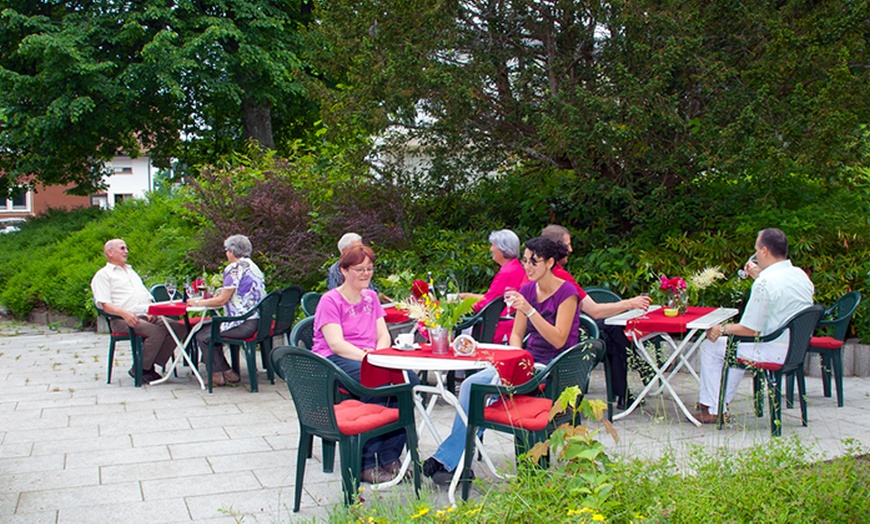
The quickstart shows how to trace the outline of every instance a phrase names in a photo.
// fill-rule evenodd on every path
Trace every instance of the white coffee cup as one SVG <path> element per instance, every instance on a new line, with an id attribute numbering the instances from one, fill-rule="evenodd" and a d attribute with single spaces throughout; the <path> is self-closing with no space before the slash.
<path id="1" fill-rule="evenodd" d="M 409 348 L 413 347 L 414 341 L 414 333 L 402 333 L 397 335 L 394 342 L 395 346 L 403 348 Z"/>

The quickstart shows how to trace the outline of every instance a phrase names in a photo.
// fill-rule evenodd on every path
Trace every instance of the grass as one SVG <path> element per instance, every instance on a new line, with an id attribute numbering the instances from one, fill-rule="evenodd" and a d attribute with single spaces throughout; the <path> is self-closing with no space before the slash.
<path id="1" fill-rule="evenodd" d="M 425 495 L 419 500 L 374 499 L 349 507 L 337 506 L 330 516 L 330 522 L 390 523 L 395 522 L 445 523 L 450 522 L 590 522 L 603 521 L 621 523 L 656 522 L 864 522 L 870 512 L 870 454 L 847 442 L 849 453 L 843 457 L 825 460 L 808 452 L 797 439 L 775 439 L 769 444 L 739 451 L 709 453 L 706 449 L 695 449 L 686 464 L 679 464 L 670 456 L 656 461 L 624 460 L 570 469 L 562 467 L 549 470 L 521 466 L 517 477 L 503 483 L 480 485 L 484 493 L 476 499 L 455 507 L 435 508 Z"/>

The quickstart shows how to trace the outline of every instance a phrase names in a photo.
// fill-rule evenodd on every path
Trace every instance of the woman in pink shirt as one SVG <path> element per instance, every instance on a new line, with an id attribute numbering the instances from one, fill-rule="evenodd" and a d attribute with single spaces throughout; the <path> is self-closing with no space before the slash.
<path id="1" fill-rule="evenodd" d="M 473 297 L 482 299 L 474 305 L 474 311 L 479 311 L 495 298 L 503 296 L 506 290 L 510 289 L 517 290 L 524 284 L 528 282 L 528 278 L 524 269 L 518 258 L 520 246 L 519 238 L 513 231 L 505 229 L 492 232 L 488 239 L 491 244 L 490 249 L 494 261 L 501 266 L 499 271 L 495 275 L 489 288 L 484 294 L 460 293 L 460 298 Z M 500 321 L 494 337 L 494 343 L 503 343 L 509 338 L 513 325 L 513 320 Z M 508 314 L 507 308 L 502 313 L 502 317 Z"/>
<path id="2" fill-rule="evenodd" d="M 344 283 L 323 295 L 316 309 L 315 315 L 312 351 L 328 359 L 344 371 L 354 380 L 359 381 L 361 361 L 368 351 L 391 346 L 391 338 L 384 319 L 385 313 L 378 299 L 377 293 L 369 288 L 373 273 L 374 254 L 368 246 L 356 245 L 344 249 L 338 266 L 344 278 Z M 361 481 L 378 484 L 391 480 L 401 467 L 400 456 L 406 441 L 405 431 L 399 430 L 368 440 L 364 447 L 363 452 Z M 388 399 L 377 397 L 359 399 L 364 402 L 386 403 Z M 409 371 L 409 381 L 419 383 L 419 379 Z"/>

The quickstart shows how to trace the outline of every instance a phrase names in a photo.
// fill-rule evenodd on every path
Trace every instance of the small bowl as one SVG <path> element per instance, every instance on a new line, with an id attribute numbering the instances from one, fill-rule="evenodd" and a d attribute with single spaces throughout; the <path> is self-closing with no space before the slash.
<path id="1" fill-rule="evenodd" d="M 679 311 L 678 309 L 670 308 L 665 308 L 664 311 L 664 315 L 667 317 L 674 317 L 678 315 Z"/>

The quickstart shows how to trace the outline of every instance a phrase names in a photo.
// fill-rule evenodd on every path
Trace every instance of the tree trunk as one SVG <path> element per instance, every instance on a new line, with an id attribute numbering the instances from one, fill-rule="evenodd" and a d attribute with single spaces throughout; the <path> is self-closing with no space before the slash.
<path id="1" fill-rule="evenodd" d="M 269 103 L 259 104 L 252 99 L 246 99 L 242 104 L 244 132 L 244 139 L 255 139 L 264 147 L 270 149 L 275 149 L 275 145 L 273 136 L 271 118 L 271 107 Z"/>

